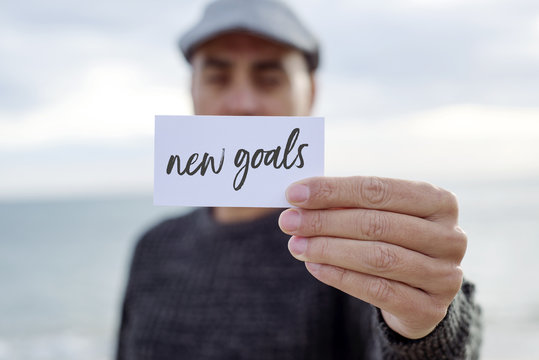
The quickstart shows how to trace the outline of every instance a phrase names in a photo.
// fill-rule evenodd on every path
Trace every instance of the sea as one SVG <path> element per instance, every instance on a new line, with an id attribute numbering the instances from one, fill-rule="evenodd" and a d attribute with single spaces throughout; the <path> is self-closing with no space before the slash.
<path id="1" fill-rule="evenodd" d="M 81 196 L 67 198 L 0 200 L 0 360 L 102 360 L 114 358 L 121 303 L 134 244 L 145 229 L 163 219 L 193 210 L 186 208 L 153 206 L 152 196 L 148 195 L 121 195 Z M 460 206 L 460 225 L 466 231 L 469 241 L 467 254 L 463 262 L 465 276 L 477 285 L 477 301 L 482 305 L 484 324 L 482 359 L 500 359 L 523 360 L 539 359 L 539 191 L 539 179 L 515 180 L 450 184 L 448 188 L 458 195 Z"/>

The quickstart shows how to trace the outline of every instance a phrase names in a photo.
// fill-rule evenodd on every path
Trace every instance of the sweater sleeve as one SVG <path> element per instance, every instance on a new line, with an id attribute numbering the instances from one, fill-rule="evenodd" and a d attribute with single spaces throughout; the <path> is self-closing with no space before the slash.
<path id="1" fill-rule="evenodd" d="M 391 330 L 385 323 L 379 309 L 374 312 L 373 321 L 373 326 L 376 354 L 373 358 L 378 358 L 390 360 L 403 359 L 417 360 L 421 359 L 460 360 L 474 360 L 479 358 L 479 353 L 482 337 L 481 309 L 474 301 L 475 285 L 465 281 L 448 309 L 447 315 L 432 333 L 423 338 L 415 340 L 408 339 Z"/>

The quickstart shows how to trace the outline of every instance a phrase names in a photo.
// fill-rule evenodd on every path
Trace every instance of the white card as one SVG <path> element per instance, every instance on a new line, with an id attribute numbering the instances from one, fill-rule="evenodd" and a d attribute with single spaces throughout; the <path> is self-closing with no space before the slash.
<path id="1" fill-rule="evenodd" d="M 154 205 L 191 206 L 279 207 L 290 207 L 285 197 L 285 190 L 292 183 L 301 179 L 324 174 L 324 119 L 319 117 L 274 117 L 252 116 L 155 116 L 154 188 Z"/>

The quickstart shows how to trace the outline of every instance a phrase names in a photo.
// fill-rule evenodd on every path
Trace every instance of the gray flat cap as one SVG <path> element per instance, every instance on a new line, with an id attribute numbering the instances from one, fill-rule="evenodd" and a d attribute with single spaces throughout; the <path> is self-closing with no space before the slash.
<path id="1" fill-rule="evenodd" d="M 317 68 L 319 61 L 319 48 L 317 39 L 303 24 L 287 5 L 277 0 L 218 0 L 209 4 L 199 22 L 181 37 L 179 44 L 180 48 L 185 57 L 189 61 L 196 47 L 217 36 L 232 31 L 246 31 L 298 49 L 305 54 L 309 67 L 312 71 Z"/>

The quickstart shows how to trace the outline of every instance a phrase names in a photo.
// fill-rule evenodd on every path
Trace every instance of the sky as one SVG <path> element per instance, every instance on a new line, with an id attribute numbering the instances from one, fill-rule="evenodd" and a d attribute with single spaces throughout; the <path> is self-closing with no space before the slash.
<path id="1" fill-rule="evenodd" d="M 375 175 L 427 180 L 436 183 L 539 180 L 539 10 L 539 3 L 534 0 L 495 1 L 491 0 L 385 0 L 379 1 L 335 0 L 290 0 L 290 4 L 319 37 L 322 45 L 322 65 L 317 78 L 319 92 L 314 114 L 326 118 L 326 167 L 328 175 Z M 201 16 L 204 1 L 74 1 L 0 0 L 0 199 L 76 196 L 107 193 L 151 193 L 153 178 L 153 119 L 156 114 L 192 114 L 189 92 L 189 68 L 177 50 L 177 38 Z M 343 163 L 343 153 L 356 161 Z"/>

